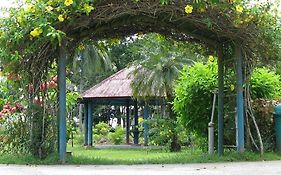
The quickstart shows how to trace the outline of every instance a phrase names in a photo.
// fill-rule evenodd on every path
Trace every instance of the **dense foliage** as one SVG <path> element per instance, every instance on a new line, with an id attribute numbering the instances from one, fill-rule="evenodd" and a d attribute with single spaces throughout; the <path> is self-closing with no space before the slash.
<path id="1" fill-rule="evenodd" d="M 43 158 L 56 149 L 57 139 L 56 135 L 57 131 L 57 117 L 56 119 L 57 101 L 56 97 L 57 89 L 57 80 L 56 76 L 52 76 L 47 83 L 46 81 L 40 85 L 40 94 L 47 94 L 44 96 L 38 96 L 34 98 L 29 94 L 35 89 L 30 85 L 24 88 L 27 88 L 22 90 L 20 80 L 9 80 L 4 77 L 3 76 L 0 85 L 0 91 L 3 92 L 0 100 L 3 105 L 0 106 L 0 123 L 1 153 L 29 153 L 34 154 L 35 157 Z M 78 93 L 68 91 L 67 96 L 67 110 L 69 119 L 68 120 L 67 139 L 69 139 L 71 134 L 74 130 L 73 123 L 69 116 L 73 113 L 73 109 L 76 105 L 77 98 L 79 97 Z"/>
<path id="2" fill-rule="evenodd" d="M 273 71 L 270 70 L 266 68 L 256 68 L 254 72 L 253 73 L 250 83 L 251 94 L 253 99 L 260 98 L 271 99 L 276 98 L 280 98 L 281 96 L 281 89 L 280 83 L 281 77 Z"/>
<path id="3" fill-rule="evenodd" d="M 151 118 L 148 122 L 149 128 L 149 145 L 165 146 L 169 147 L 171 146 L 171 142 L 173 127 L 173 121 L 166 116 L 162 116 L 157 114 L 156 115 L 154 114 L 153 118 Z M 180 146 L 195 146 L 190 132 L 183 127 L 184 126 L 179 123 L 178 122 L 175 129 L 178 136 Z"/>
<path id="4" fill-rule="evenodd" d="M 175 89 L 175 94 L 176 96 L 174 102 L 174 108 L 176 112 L 180 115 L 181 119 L 185 125 L 189 130 L 198 132 L 199 135 L 204 135 L 207 127 L 206 127 L 210 117 L 212 104 L 213 93 L 217 87 L 217 65 L 214 63 L 208 65 L 201 63 L 196 63 L 194 66 L 186 67 L 182 70 Z"/>
<path id="5" fill-rule="evenodd" d="M 194 66 L 186 67 L 182 70 L 175 89 L 176 95 L 174 102 L 174 107 L 175 111 L 180 115 L 181 120 L 188 129 L 195 132 L 201 136 L 206 137 L 207 135 L 207 127 L 210 120 L 212 107 L 213 97 L 213 93 L 215 93 L 217 88 L 217 63 L 207 63 L 209 64 L 197 63 Z M 250 81 L 250 88 L 253 99 L 260 98 L 270 99 L 273 98 L 280 98 L 280 76 L 266 68 L 256 68 L 254 71 Z M 235 86 L 230 83 L 225 86 L 225 92 L 229 92 L 226 94 L 235 94 Z M 229 120 L 233 123 L 233 119 L 227 119 L 231 116 L 227 115 L 225 121 Z M 226 103 L 225 109 L 228 110 L 230 104 Z M 227 81 L 231 82 L 231 75 L 229 78 L 227 75 Z M 227 122 L 224 124 L 227 125 Z"/>
<path id="6" fill-rule="evenodd" d="M 153 31 L 174 37 L 180 40 L 195 40 L 213 47 L 214 49 L 219 41 L 231 41 L 241 45 L 247 54 L 247 60 L 256 61 L 257 58 L 271 59 L 275 58 L 279 55 L 280 41 L 280 20 L 275 16 L 271 12 L 270 4 L 251 6 L 248 1 L 218 1 L 184 0 L 176 1 L 172 0 L 146 1 L 125 0 L 119 1 L 114 0 L 106 1 L 102 0 L 98 1 L 86 0 L 26 0 L 21 8 L 11 8 L 8 12 L 8 17 L 1 19 L 0 49 L 1 61 L 5 66 L 5 71 L 11 71 L 30 70 L 38 79 L 42 73 L 40 70 L 50 66 L 51 63 L 58 55 L 57 49 L 62 46 L 67 47 L 72 54 L 81 41 L 87 40 L 93 38 L 100 38 L 130 35 L 139 32 L 149 32 Z M 136 19 L 141 19 L 141 14 L 147 14 L 147 23 L 143 23 L 142 20 L 129 19 L 133 28 L 127 27 L 128 24 L 123 24 L 128 15 L 136 16 Z M 150 23 L 164 15 L 170 16 L 169 20 L 152 26 Z M 192 36 L 190 37 L 180 33 L 186 32 Z M 192 26 L 196 27 L 200 33 L 195 32 Z M 113 25 L 104 26 L 109 23 Z M 194 35 L 188 32 L 193 31 Z M 175 21 L 180 21 L 180 25 Z M 154 16 L 152 19 L 148 16 Z M 171 25 L 167 25 L 170 21 Z"/>

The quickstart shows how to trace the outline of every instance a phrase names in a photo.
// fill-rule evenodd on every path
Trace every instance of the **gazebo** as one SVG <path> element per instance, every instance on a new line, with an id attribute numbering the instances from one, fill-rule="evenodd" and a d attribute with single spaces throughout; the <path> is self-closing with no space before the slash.
<path id="1" fill-rule="evenodd" d="M 156 100 L 162 97 L 151 99 L 147 101 L 141 101 L 133 98 L 133 92 L 131 87 L 131 83 L 133 79 L 133 75 L 131 73 L 134 69 L 134 65 L 123 69 L 114 74 L 82 93 L 82 102 L 84 105 L 84 129 L 85 133 L 84 134 L 84 145 L 88 146 L 92 146 L 93 142 L 92 136 L 93 116 L 93 110 L 95 106 L 100 105 L 126 106 L 126 143 L 129 144 L 130 128 L 130 106 L 134 106 L 134 127 L 133 132 L 134 140 L 133 144 L 139 144 L 139 136 L 138 123 L 138 106 L 144 106 L 144 112 L 143 116 L 145 121 L 149 118 L 149 104 L 155 104 Z M 147 122 L 144 122 L 144 145 L 147 145 L 148 141 L 148 127 Z"/>

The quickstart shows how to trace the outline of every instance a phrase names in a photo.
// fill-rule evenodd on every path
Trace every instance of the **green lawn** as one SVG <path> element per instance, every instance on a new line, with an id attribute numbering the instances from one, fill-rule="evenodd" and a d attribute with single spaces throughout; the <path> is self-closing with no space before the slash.
<path id="1" fill-rule="evenodd" d="M 130 165 L 133 164 L 164 164 L 187 163 L 217 162 L 230 161 L 248 161 L 271 160 L 281 160 L 281 156 L 275 153 L 267 153 L 261 157 L 260 155 L 256 153 L 246 152 L 242 154 L 239 154 L 234 151 L 225 153 L 222 157 L 215 156 L 210 156 L 200 151 L 194 151 L 190 149 L 184 149 L 180 152 L 176 153 L 170 153 L 169 151 L 157 149 L 158 150 L 152 149 L 151 150 L 145 149 L 106 149 L 86 148 L 79 146 L 69 147 L 68 150 L 72 152 L 72 155 L 67 157 L 67 164 L 93 164 L 97 165 L 126 164 Z M 5 164 L 58 164 L 58 159 L 56 155 L 49 156 L 46 160 L 38 160 L 29 155 L 30 156 L 22 155 L 0 155 L 0 163 Z"/>
<path id="2" fill-rule="evenodd" d="M 239 154 L 235 152 L 231 152 L 225 153 L 225 155 L 219 158 L 218 155 L 210 156 L 200 151 L 194 151 L 191 149 L 184 149 L 180 152 L 176 153 L 172 153 L 166 150 L 162 150 L 130 149 L 100 149 L 90 148 L 74 147 L 69 149 L 69 151 L 72 151 L 72 156 L 68 160 L 69 164 L 117 164 L 163 164 L 186 163 L 194 163 L 209 162 L 232 161 L 243 161 L 274 160 L 281 160 L 281 156 L 275 153 L 267 153 L 261 157 L 259 154 L 255 153 L 246 152 L 242 154 Z"/>

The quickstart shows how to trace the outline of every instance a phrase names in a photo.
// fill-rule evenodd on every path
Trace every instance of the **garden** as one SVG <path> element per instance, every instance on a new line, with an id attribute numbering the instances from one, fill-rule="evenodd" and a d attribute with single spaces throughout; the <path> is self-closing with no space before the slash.
<path id="1" fill-rule="evenodd" d="M 145 0 L 99 1 L 85 0 L 27 0 L 18 4 L 19 8 L 1 9 L 5 16 L 0 18 L 0 159 L 0 163 L 13 164 L 151 164 L 265 160 L 281 160 L 280 152 L 276 152 L 276 138 L 274 109 L 277 104 L 281 103 L 281 45 L 280 10 L 277 3 L 255 3 L 246 0 L 226 1 L 213 1 L 193 0 L 188 1 L 160 0 L 155 1 Z M 139 102 L 139 106 L 115 103 L 102 104 L 102 99 L 98 99 L 92 111 L 86 108 L 88 100 L 82 95 L 85 91 L 102 83 L 109 77 L 127 68 L 134 68 L 126 78 L 130 79 L 130 100 Z M 214 125 L 214 153 L 208 153 L 208 125 L 211 121 Z M 242 117 L 243 139 L 242 150 L 239 136 L 241 129 L 239 122 L 239 96 L 240 92 L 242 96 Z M 149 117 L 145 117 L 145 107 L 149 107 Z M 91 137 L 87 136 L 86 131 L 91 126 Z M 85 144 L 89 137 L 93 145 Z M 239 72 L 243 76 L 239 85 Z M 223 116 L 223 129 L 219 117 Z M 243 58 L 241 63 L 239 70 L 239 58 Z M 137 136 L 138 144 L 134 144 Z M 91 120 L 85 118 L 87 114 Z"/>

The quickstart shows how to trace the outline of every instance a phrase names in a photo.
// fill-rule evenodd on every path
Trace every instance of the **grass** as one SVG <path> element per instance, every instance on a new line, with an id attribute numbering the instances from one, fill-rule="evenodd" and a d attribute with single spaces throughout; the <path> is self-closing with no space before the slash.
<path id="1" fill-rule="evenodd" d="M 45 165 L 58 164 L 58 156 L 54 154 L 53 154 L 49 156 L 45 159 L 42 160 L 34 157 L 31 155 L 13 154 L 15 155 L 7 154 L 1 154 L 0 157 L 0 164 L 11 164 L 28 165 Z"/>
<path id="2" fill-rule="evenodd" d="M 216 155 L 210 156 L 198 150 L 184 149 L 180 152 L 176 153 L 172 153 L 165 150 L 153 149 L 106 149 L 86 148 L 79 146 L 69 147 L 68 150 L 72 152 L 72 156 L 67 157 L 67 164 L 81 164 L 108 165 L 117 165 L 123 164 L 127 165 L 138 164 L 174 164 L 178 163 L 182 164 L 187 163 L 192 163 L 225 162 L 242 161 L 281 160 L 281 155 L 274 153 L 266 153 L 262 156 L 256 153 L 250 152 L 246 152 L 242 154 L 239 154 L 233 151 L 225 153 L 221 158 Z M 54 154 L 43 160 L 36 159 L 30 155 L 0 155 L 0 163 L 3 164 L 59 164 L 58 157 Z"/>
<path id="3" fill-rule="evenodd" d="M 131 165 L 132 164 L 173 164 L 180 163 L 178 164 L 191 163 L 215 162 L 244 161 L 249 161 L 272 160 L 281 160 L 281 156 L 275 153 L 267 153 L 262 156 L 256 153 L 250 152 L 246 152 L 242 154 L 235 152 L 229 152 L 224 154 L 221 158 L 216 155 L 211 156 L 207 154 L 200 151 L 194 151 L 190 149 L 185 149 L 180 152 L 176 153 L 172 153 L 168 151 L 164 150 L 151 150 L 129 149 L 101 149 L 89 148 L 85 149 L 83 148 L 75 147 L 68 149 L 74 153 L 68 160 L 68 164 L 100 164 L 104 165 L 121 164 Z"/>

